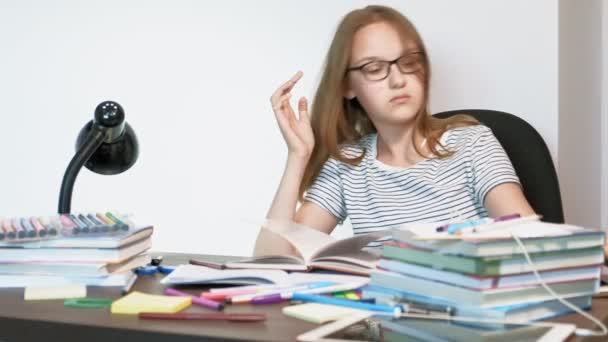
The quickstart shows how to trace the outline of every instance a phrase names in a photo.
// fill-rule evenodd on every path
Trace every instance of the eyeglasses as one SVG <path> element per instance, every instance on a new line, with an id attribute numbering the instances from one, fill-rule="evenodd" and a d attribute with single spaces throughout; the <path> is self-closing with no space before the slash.
<path id="1" fill-rule="evenodd" d="M 378 60 L 369 62 L 360 66 L 347 69 L 347 72 L 354 71 L 360 71 L 367 81 L 380 81 L 386 79 L 389 75 L 392 64 L 396 64 L 401 73 L 409 74 L 415 73 L 421 70 L 423 66 L 423 54 L 420 50 L 419 51 L 411 52 L 396 59 L 391 61 L 386 61 Z"/>

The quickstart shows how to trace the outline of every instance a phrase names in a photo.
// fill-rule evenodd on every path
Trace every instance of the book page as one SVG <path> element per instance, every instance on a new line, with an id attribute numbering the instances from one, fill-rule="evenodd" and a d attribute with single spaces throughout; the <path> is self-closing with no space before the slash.
<path id="1" fill-rule="evenodd" d="M 336 241 L 333 237 L 308 226 L 289 221 L 267 220 L 263 227 L 264 228 L 278 234 L 294 246 L 294 247 L 307 264 L 317 252 L 325 246 L 332 244 Z"/>
<path id="2" fill-rule="evenodd" d="M 357 235 L 339 240 L 334 240 L 334 242 L 321 248 L 313 257 L 313 260 L 324 257 L 331 256 L 338 256 L 355 255 L 370 243 L 383 237 L 391 235 L 390 231 L 377 232 Z"/>

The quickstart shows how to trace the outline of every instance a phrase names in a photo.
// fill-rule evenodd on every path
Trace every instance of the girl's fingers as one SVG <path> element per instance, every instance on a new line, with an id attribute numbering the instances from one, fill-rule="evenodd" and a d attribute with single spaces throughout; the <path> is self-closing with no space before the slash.
<path id="1" fill-rule="evenodd" d="M 302 77 L 303 73 L 299 70 L 292 78 L 279 87 L 273 94 L 271 97 L 271 101 L 274 102 L 280 97 L 291 90 L 298 80 Z"/>
<path id="2" fill-rule="evenodd" d="M 308 103 L 306 98 L 304 97 L 302 97 L 298 102 L 298 109 L 300 116 L 299 114 L 300 119 L 309 120 L 308 111 Z"/>
<path id="3" fill-rule="evenodd" d="M 277 99 L 277 101 L 272 103 L 272 105 L 273 111 L 278 112 L 276 111 L 281 111 L 284 109 L 283 107 L 287 100 L 287 104 L 291 96 L 291 93 L 287 93 L 289 94 L 286 94 Z"/>

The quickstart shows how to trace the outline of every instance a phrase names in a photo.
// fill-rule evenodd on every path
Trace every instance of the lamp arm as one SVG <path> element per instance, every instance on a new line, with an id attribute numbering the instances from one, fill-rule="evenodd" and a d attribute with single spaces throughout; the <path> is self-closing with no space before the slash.
<path id="1" fill-rule="evenodd" d="M 71 207 L 71 200 L 74 184 L 79 171 L 86 162 L 101 145 L 103 143 L 106 136 L 107 130 L 93 123 L 91 130 L 86 139 L 74 156 L 70 162 L 64 174 L 61 186 L 60 193 L 58 211 L 59 214 L 63 214 L 70 213 Z"/>

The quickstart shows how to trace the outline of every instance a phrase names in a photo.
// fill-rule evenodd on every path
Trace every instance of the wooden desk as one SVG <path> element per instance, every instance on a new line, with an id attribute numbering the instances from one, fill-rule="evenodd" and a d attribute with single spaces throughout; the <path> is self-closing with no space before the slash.
<path id="1" fill-rule="evenodd" d="M 65 308 L 61 300 L 27 302 L 23 300 L 23 289 L 1 289 L 0 294 L 0 341 L 25 341 L 82 341 L 89 342 L 100 341 L 104 342 L 131 341 L 153 342 L 160 341 L 182 342 L 199 341 L 294 341 L 296 336 L 313 328 L 317 325 L 285 316 L 281 312 L 281 308 L 288 303 L 258 306 L 244 305 L 230 305 L 224 311 L 228 313 L 263 312 L 268 315 L 268 320 L 261 322 L 183 321 L 141 320 L 134 316 L 124 315 L 112 315 L 109 309 L 89 309 Z M 165 287 L 158 282 L 163 276 L 140 276 L 133 289 L 143 292 L 161 294 Z M 89 288 L 88 297 L 117 299 L 120 295 L 119 290 L 104 288 Z M 608 317 L 608 299 L 603 298 L 594 301 L 592 314 L 606 322 Z M 164 255 L 164 265 L 174 265 L 187 262 L 193 256 L 184 254 L 158 253 Z M 591 323 L 575 315 L 567 315 L 554 321 L 575 323 L 581 327 L 591 328 Z M 571 338 L 571 341 L 606 341 L 606 338 Z M 187 308 L 188 312 L 211 312 L 206 309 L 194 306 Z M 201 287 L 182 287 L 187 292 L 200 293 Z M 228 258 L 217 256 L 217 261 Z"/>

